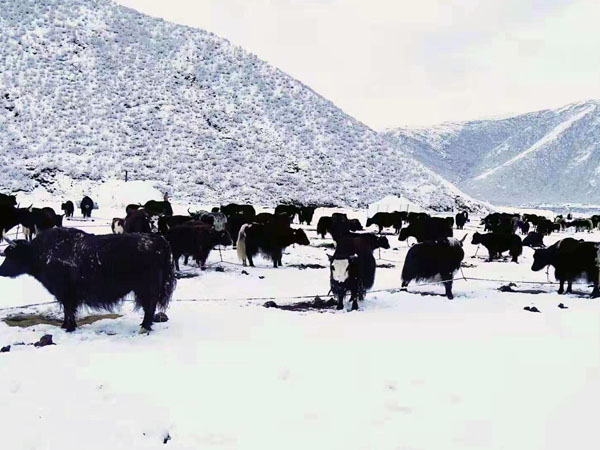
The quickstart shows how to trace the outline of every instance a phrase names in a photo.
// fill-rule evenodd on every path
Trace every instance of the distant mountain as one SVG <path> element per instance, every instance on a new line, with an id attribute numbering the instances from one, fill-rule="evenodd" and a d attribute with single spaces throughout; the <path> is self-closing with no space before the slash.
<path id="1" fill-rule="evenodd" d="M 448 123 L 429 128 L 417 129 L 397 129 L 388 131 L 383 134 L 386 140 L 403 154 L 407 152 L 436 172 L 445 177 L 467 193 L 479 199 L 505 205 L 591 203 L 600 204 L 600 101 L 589 101 L 569 105 L 558 109 L 535 112 L 498 120 L 486 120 L 458 123 Z"/>
<path id="2" fill-rule="evenodd" d="M 105 0 L 20 0 L 1 3 L 0 18 L 0 159 L 4 170 L 0 172 L 0 187 L 4 190 L 31 190 L 40 185 L 60 195 L 70 183 L 123 177 L 125 169 L 132 180 L 152 180 L 176 198 L 208 202 L 244 201 L 268 205 L 287 200 L 361 206 L 390 194 L 399 194 L 427 208 L 446 211 L 458 206 L 478 209 L 482 206 L 401 150 L 393 149 L 381 136 L 299 82 L 225 40 L 210 33 L 152 18 Z"/>

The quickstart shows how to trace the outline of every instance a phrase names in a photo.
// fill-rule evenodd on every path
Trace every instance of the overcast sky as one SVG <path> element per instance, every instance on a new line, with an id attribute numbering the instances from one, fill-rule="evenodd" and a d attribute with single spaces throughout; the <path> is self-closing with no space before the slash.
<path id="1" fill-rule="evenodd" d="M 209 30 L 241 46 L 308 85 L 351 115 L 376 129 L 406 125 L 427 125 L 441 122 L 500 116 L 560 106 L 568 103 L 600 97 L 600 0 L 263 0 L 116 0 L 121 4 L 167 20 Z"/>

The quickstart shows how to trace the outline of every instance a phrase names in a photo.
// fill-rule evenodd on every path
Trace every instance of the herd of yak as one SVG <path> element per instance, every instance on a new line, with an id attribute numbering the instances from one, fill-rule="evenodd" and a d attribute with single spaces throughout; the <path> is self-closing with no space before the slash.
<path id="1" fill-rule="evenodd" d="M 128 294 L 133 293 L 136 305 L 145 311 L 141 330 L 150 331 L 156 308 L 166 309 L 175 288 L 180 258 L 193 258 L 204 271 L 208 256 L 214 247 L 233 245 L 244 265 L 254 266 L 254 256 L 261 254 L 271 260 L 275 268 L 281 266 L 284 249 L 294 244 L 309 245 L 309 240 L 303 229 L 291 227 L 297 217 L 299 223 L 311 225 L 316 207 L 301 205 L 278 205 L 272 213 L 257 213 L 252 205 L 231 204 L 208 211 L 188 211 L 188 215 L 174 215 L 168 199 L 128 205 L 124 217 L 112 219 L 112 235 L 89 234 L 75 228 L 62 228 L 63 217 L 72 218 L 75 207 L 71 200 L 62 204 L 63 215 L 59 215 L 51 208 L 18 208 L 15 196 L 0 194 L 0 226 L 4 240 L 8 243 L 0 270 L 0 276 L 16 277 L 24 273 L 36 277 L 64 308 L 63 328 L 72 332 L 76 327 L 75 314 L 80 305 L 110 309 Z M 463 245 L 466 235 L 460 240 L 453 237 L 453 228 L 462 230 L 469 219 L 467 212 L 461 212 L 452 217 L 432 217 L 425 213 L 379 212 L 367 219 L 366 227 L 376 226 L 379 233 L 365 233 L 360 221 L 339 213 L 320 217 L 315 229 L 323 239 L 328 233 L 335 242 L 335 251 L 330 256 L 330 290 L 337 300 L 337 309 L 344 309 L 344 299 L 349 294 L 352 310 L 358 309 L 358 302 L 374 284 L 376 267 L 374 251 L 379 248 L 390 249 L 389 239 L 381 234 L 384 228 L 392 228 L 402 242 L 412 237 L 418 242 L 408 250 L 402 272 L 402 288 L 406 289 L 410 281 L 441 279 L 448 298 L 452 300 L 452 278 L 464 259 Z M 600 216 L 574 220 L 560 216 L 552 220 L 531 214 L 492 213 L 482 219 L 484 233 L 474 233 L 471 243 L 487 248 L 490 262 L 508 251 L 512 261 L 517 262 L 524 246 L 535 248 L 533 271 L 552 265 L 560 285 L 559 293 L 564 293 L 564 282 L 571 293 L 573 280 L 586 279 L 594 285 L 592 296 L 599 296 L 600 244 L 566 237 L 546 249 L 542 239 L 551 233 L 573 227 L 578 231 L 596 229 L 600 222 Z M 86 196 L 79 203 L 83 218 L 90 218 L 94 207 L 92 199 Z M 5 234 L 18 224 L 22 227 L 25 240 L 10 240 Z"/>

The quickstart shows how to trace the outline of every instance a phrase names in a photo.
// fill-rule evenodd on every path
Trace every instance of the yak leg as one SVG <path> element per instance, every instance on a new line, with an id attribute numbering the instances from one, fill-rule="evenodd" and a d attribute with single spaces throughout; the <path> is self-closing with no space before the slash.
<path id="1" fill-rule="evenodd" d="M 252 257 L 250 254 L 247 254 L 248 263 L 250 267 L 254 267 L 254 265 Z"/>
<path id="2" fill-rule="evenodd" d="M 60 328 L 64 328 L 67 332 L 71 332 L 75 330 L 77 326 L 75 321 L 76 303 L 74 300 L 68 300 L 63 303 L 64 313 L 64 321 Z"/>
<path id="3" fill-rule="evenodd" d="M 357 299 L 358 301 L 359 293 L 357 292 L 353 292 L 351 296 L 352 305 L 351 308 L 352 311 L 358 310 L 358 306 Z"/>
<path id="4" fill-rule="evenodd" d="M 572 280 L 568 280 L 568 283 L 566 292 L 568 293 L 572 293 Z"/>
<path id="5" fill-rule="evenodd" d="M 338 293 L 338 303 L 336 309 L 338 310 L 342 310 L 344 307 L 344 301 L 343 303 L 344 297 L 344 293 L 340 293 L 339 295 Z"/>
<path id="6" fill-rule="evenodd" d="M 451 300 L 454 298 L 452 291 L 452 287 L 453 283 L 452 278 L 452 274 L 450 273 L 451 274 L 445 273 L 447 274 L 442 274 L 442 279 L 445 280 L 450 280 L 448 281 L 444 281 L 444 284 L 447 298 Z"/>
<path id="7" fill-rule="evenodd" d="M 564 279 L 560 279 L 559 281 L 560 283 L 558 291 L 558 294 L 563 294 L 564 292 Z"/>
<path id="8" fill-rule="evenodd" d="M 402 282 L 401 291 L 407 291 L 407 286 L 408 286 L 410 281 L 405 281 L 403 280 Z"/>
<path id="9" fill-rule="evenodd" d="M 181 255 L 174 255 L 174 265 L 176 270 L 180 272 L 179 261 Z"/>

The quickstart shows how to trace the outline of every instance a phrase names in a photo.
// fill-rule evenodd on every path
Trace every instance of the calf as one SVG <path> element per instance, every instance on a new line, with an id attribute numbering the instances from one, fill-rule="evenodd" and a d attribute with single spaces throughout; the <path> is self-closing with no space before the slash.
<path id="1" fill-rule="evenodd" d="M 80 207 L 82 215 L 85 218 L 91 218 L 92 211 L 94 208 L 94 203 L 92 199 L 88 196 L 84 196 L 80 203 Z"/>
<path id="2" fill-rule="evenodd" d="M 453 299 L 452 287 L 453 281 L 453 274 L 459 269 L 464 256 L 464 252 L 462 245 L 466 236 L 461 240 L 451 238 L 447 238 L 436 241 L 428 241 L 416 244 L 408 250 L 402 272 L 402 290 L 406 290 L 409 283 L 413 280 L 432 280 L 439 276 L 443 282 L 446 292 L 447 299 Z"/>
<path id="3" fill-rule="evenodd" d="M 428 217 L 419 220 L 415 220 L 406 227 L 401 230 L 399 236 L 399 241 L 405 241 L 411 236 L 416 238 L 418 242 L 432 241 L 449 237 L 452 237 L 453 233 L 452 228 L 446 218 L 436 217 Z"/>
<path id="4" fill-rule="evenodd" d="M 111 309 L 130 293 L 134 293 L 136 305 L 144 310 L 144 318 L 141 325 L 143 331 L 150 331 L 156 307 L 166 310 L 176 284 L 173 269 L 173 263 L 168 242 L 163 237 L 156 235 L 95 235 L 71 228 L 54 228 L 41 234 L 31 242 L 6 240 L 10 245 L 5 251 L 5 259 L 0 268 L 0 276 L 11 277 L 27 274 L 34 277 L 53 295 L 64 310 L 64 320 L 62 326 L 68 333 L 76 329 L 75 315 L 78 308 L 84 305 L 89 307 Z"/>
<path id="5" fill-rule="evenodd" d="M 304 231 L 300 229 L 295 229 L 275 223 L 260 224 L 256 223 L 252 223 L 243 225 L 238 235 L 237 248 L 238 257 L 242 260 L 245 267 L 247 262 L 254 268 L 253 258 L 256 254 L 260 253 L 272 260 L 275 268 L 282 265 L 282 254 L 284 249 L 292 244 L 309 245 L 309 241 Z"/>
<path id="6" fill-rule="evenodd" d="M 563 295 L 565 280 L 568 284 L 566 293 L 572 293 L 572 283 L 579 279 L 583 279 L 593 284 L 593 290 L 591 296 L 594 298 L 600 296 L 599 283 L 600 259 L 600 244 L 571 238 L 565 238 L 545 249 L 539 249 L 534 252 L 534 261 L 531 269 L 534 271 L 540 271 L 545 267 L 550 265 L 554 267 L 555 271 L 555 278 L 559 280 L 560 284 L 558 293 Z"/>
<path id="7" fill-rule="evenodd" d="M 206 224 L 197 222 L 193 223 L 189 222 L 182 225 L 171 228 L 166 232 L 166 237 L 170 244 L 174 260 L 176 270 L 179 270 L 179 260 L 181 256 L 192 256 L 196 261 L 203 271 L 206 269 L 206 261 L 212 249 L 219 245 L 227 246 L 232 244 L 231 238 L 228 232 L 224 230 L 219 231 Z"/>
<path id="8" fill-rule="evenodd" d="M 523 241 L 523 246 L 528 246 L 532 248 L 545 248 L 545 246 L 543 242 L 543 235 L 537 232 L 529 232 L 528 234 Z"/>
<path id="9" fill-rule="evenodd" d="M 488 250 L 489 256 L 488 262 L 500 257 L 503 252 L 508 251 L 512 257 L 512 262 L 518 263 L 518 258 L 522 253 L 522 242 L 520 237 L 514 234 L 490 233 L 485 234 L 475 233 L 472 239 L 472 244 L 477 245 L 481 244 Z"/>
<path id="10" fill-rule="evenodd" d="M 73 217 L 74 209 L 74 205 L 72 201 L 69 200 L 61 204 L 61 208 L 64 212 L 64 217 L 69 218 Z"/>

